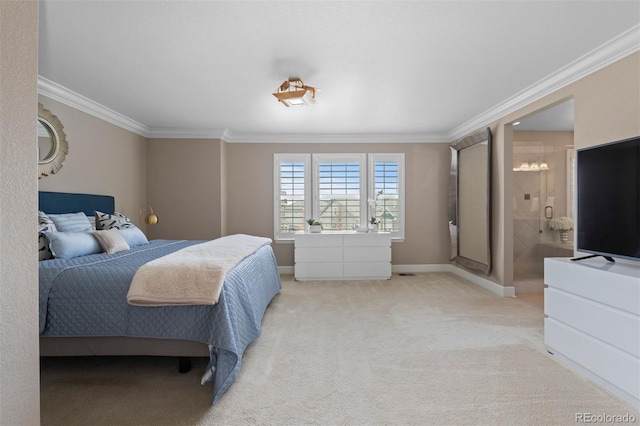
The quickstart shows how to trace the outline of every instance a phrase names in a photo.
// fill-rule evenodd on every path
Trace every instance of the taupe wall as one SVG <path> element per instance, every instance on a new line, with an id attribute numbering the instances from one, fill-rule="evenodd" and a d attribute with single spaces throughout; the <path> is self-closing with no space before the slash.
<path id="1" fill-rule="evenodd" d="M 220 205 L 220 218 L 221 222 L 220 235 L 229 235 L 227 224 L 228 222 L 228 199 L 229 195 L 228 174 L 228 156 L 227 143 L 221 142 L 220 146 L 221 164 L 220 170 L 221 172 L 221 182 Z"/>
<path id="2" fill-rule="evenodd" d="M 134 222 L 138 222 L 139 207 L 145 204 L 147 193 L 147 143 L 145 138 L 136 134 L 44 96 L 40 95 L 38 101 L 60 119 L 65 131 L 69 145 L 69 152 L 60 171 L 55 174 L 38 179 L 39 190 L 110 195 L 115 196 L 117 210 L 130 217 Z"/>
<path id="3" fill-rule="evenodd" d="M 37 166 L 36 122 L 37 116 L 37 38 L 38 6 L 37 1 L 0 1 L 0 207 L 0 425 L 36 425 L 40 423 L 39 406 L 38 294 L 37 249 L 35 229 L 36 218 Z"/>
<path id="4" fill-rule="evenodd" d="M 149 141 L 148 150 L 148 201 L 159 218 L 159 224 L 146 228 L 149 238 L 178 239 L 194 239 L 201 240 L 218 238 L 222 235 L 223 205 L 222 189 L 223 165 L 221 154 L 221 141 L 216 139 L 154 139 Z"/>

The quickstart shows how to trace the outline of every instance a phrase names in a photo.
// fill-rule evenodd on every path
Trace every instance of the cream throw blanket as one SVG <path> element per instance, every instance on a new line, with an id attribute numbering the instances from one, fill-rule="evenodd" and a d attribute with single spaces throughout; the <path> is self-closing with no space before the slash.
<path id="1" fill-rule="evenodd" d="M 212 305 L 217 303 L 226 274 L 231 269 L 240 261 L 253 253 L 259 248 L 272 242 L 269 238 L 259 237 L 242 234 L 237 234 L 219 238 L 214 240 L 188 247 L 149 262 L 139 268 L 133 278 L 127 297 L 128 303 L 132 305 L 145 306 L 199 305 Z"/>

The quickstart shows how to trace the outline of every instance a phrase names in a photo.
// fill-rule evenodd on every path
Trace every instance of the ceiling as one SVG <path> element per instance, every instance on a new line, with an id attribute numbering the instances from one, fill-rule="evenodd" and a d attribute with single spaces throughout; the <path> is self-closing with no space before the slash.
<path id="1" fill-rule="evenodd" d="M 39 21 L 39 92 L 149 137 L 219 137 L 238 142 L 281 141 L 447 141 L 465 135 L 559 87 L 640 48 L 640 1 L 179 1 L 87 1 L 41 0 Z M 271 94 L 288 77 L 297 77 L 320 90 L 314 106 L 285 108 Z"/>
<path id="2" fill-rule="evenodd" d="M 521 131 L 574 131 L 574 102 L 572 98 L 561 103 L 545 109 L 527 117 L 521 119 L 516 124 L 514 121 L 514 130 Z"/>

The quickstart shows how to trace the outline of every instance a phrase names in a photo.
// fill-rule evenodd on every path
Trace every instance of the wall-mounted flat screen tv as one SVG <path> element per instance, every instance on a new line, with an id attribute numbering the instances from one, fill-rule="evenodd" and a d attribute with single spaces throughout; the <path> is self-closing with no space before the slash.
<path id="1" fill-rule="evenodd" d="M 604 256 L 611 260 L 615 257 L 640 261 L 640 136 L 577 150 L 576 160 L 577 164 L 577 225 L 576 242 L 578 251 Z"/>

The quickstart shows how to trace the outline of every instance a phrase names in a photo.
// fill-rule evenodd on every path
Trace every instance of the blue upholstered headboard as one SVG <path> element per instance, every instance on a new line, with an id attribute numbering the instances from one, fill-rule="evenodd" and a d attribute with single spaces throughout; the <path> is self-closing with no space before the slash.
<path id="1" fill-rule="evenodd" d="M 89 216 L 93 216 L 95 210 L 112 214 L 115 209 L 115 201 L 113 196 L 89 194 L 69 193 L 55 192 L 39 191 L 39 210 L 47 213 L 54 214 L 83 212 Z"/>

